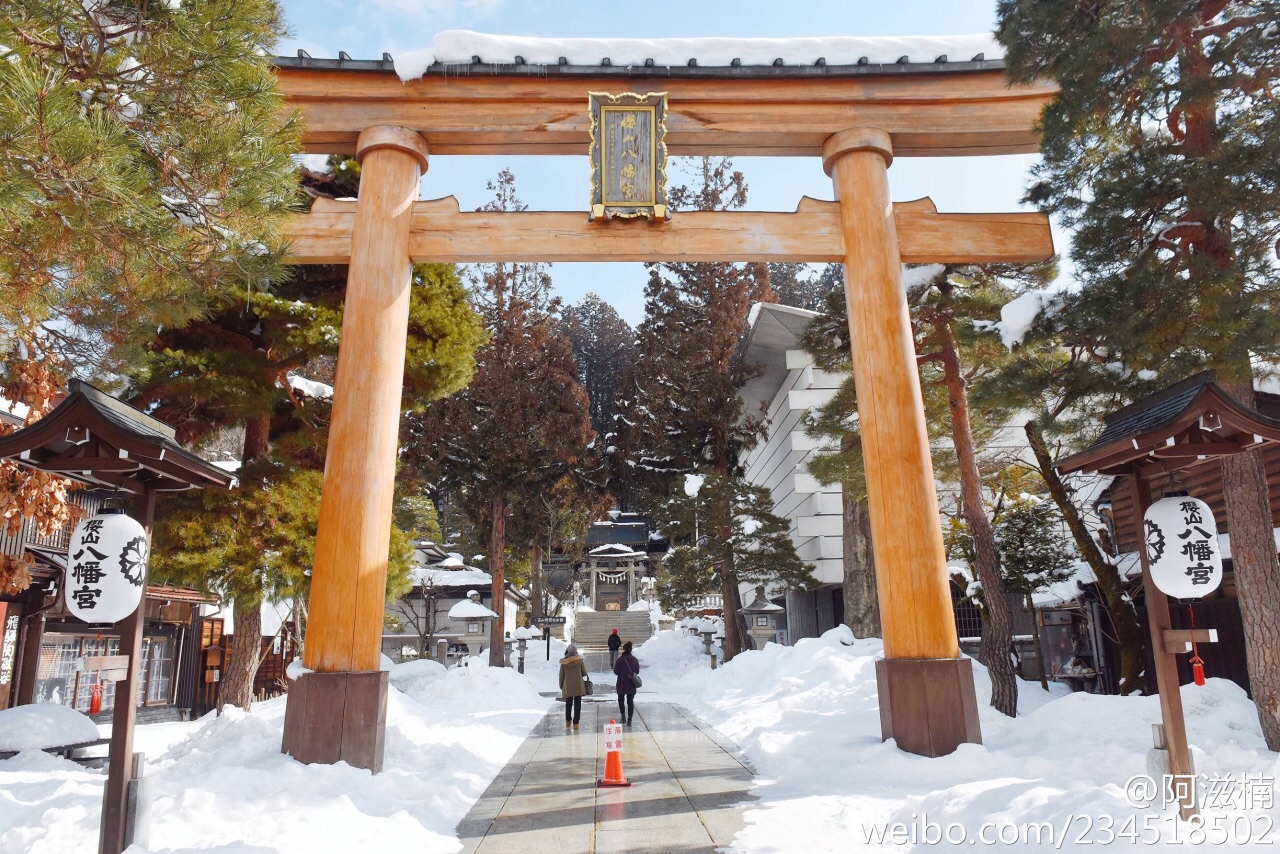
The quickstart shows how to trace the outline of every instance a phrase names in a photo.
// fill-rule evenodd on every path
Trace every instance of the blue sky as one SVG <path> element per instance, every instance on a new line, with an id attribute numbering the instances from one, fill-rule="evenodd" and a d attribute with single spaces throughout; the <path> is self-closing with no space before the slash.
<path id="1" fill-rule="evenodd" d="M 528 36 L 669 37 L 724 36 L 758 37 L 842 35 L 944 35 L 991 31 L 995 22 L 995 0 L 799 0 L 767 2 L 756 0 L 649 0 L 625 4 L 609 0 L 282 0 L 291 35 L 279 45 L 282 55 L 302 48 L 315 57 L 336 57 L 340 49 L 358 59 L 428 47 L 437 30 L 455 29 Z M 533 210 L 584 210 L 589 170 L 583 157 L 433 157 L 422 190 L 424 199 L 454 194 L 464 209 L 474 209 L 488 199 L 485 185 L 505 165 L 515 172 L 520 194 Z M 930 195 L 942 212 L 1018 210 L 1032 156 L 896 159 L 889 174 L 894 199 L 903 201 Z M 749 209 L 792 211 L 802 195 L 831 200 L 831 185 L 817 158 L 736 158 L 736 165 L 749 179 Z M 634 325 L 643 317 L 644 270 L 640 264 L 560 264 L 551 270 L 557 291 L 569 303 L 590 291 L 598 293 Z"/>

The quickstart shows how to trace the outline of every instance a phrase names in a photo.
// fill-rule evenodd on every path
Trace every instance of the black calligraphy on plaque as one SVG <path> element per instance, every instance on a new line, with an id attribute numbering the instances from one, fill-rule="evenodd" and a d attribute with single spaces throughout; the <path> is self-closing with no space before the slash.
<path id="1" fill-rule="evenodd" d="M 606 107 L 602 109 L 604 200 L 605 206 L 648 206 L 655 204 L 655 169 L 654 108 L 616 108 Z"/>

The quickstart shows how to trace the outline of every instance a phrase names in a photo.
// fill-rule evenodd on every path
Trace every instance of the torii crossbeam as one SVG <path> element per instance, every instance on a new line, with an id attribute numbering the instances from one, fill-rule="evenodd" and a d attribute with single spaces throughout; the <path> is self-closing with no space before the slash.
<path id="1" fill-rule="evenodd" d="M 1024 153 L 1036 150 L 1035 122 L 1052 87 L 1007 85 L 1001 62 L 978 56 L 953 63 L 944 55 L 892 64 L 712 67 L 597 66 L 525 64 L 523 56 L 460 67 L 435 63 L 421 79 L 400 83 L 389 61 L 277 59 L 279 77 L 290 107 L 303 113 L 308 151 L 354 153 L 363 166 L 359 202 L 320 201 L 290 228 L 295 263 L 348 263 L 349 275 L 319 524 L 304 664 L 310 669 L 289 693 L 283 750 L 306 762 L 347 762 L 380 770 L 387 684 L 378 663 L 412 262 L 553 261 L 796 261 L 844 263 L 885 654 L 877 668 L 883 736 L 907 751 L 936 757 L 981 738 L 970 662 L 960 657 L 910 322 L 901 276 L 902 262 L 1035 262 L 1053 253 L 1047 218 L 1037 214 L 939 214 L 928 199 L 897 205 L 889 199 L 888 168 L 894 157 Z M 588 92 L 647 92 L 667 92 L 668 149 L 676 155 L 820 155 L 838 201 L 803 200 L 795 213 L 676 212 L 669 221 L 588 219 L 587 212 L 460 212 L 455 199 L 417 200 L 429 148 L 448 154 L 588 154 Z"/>

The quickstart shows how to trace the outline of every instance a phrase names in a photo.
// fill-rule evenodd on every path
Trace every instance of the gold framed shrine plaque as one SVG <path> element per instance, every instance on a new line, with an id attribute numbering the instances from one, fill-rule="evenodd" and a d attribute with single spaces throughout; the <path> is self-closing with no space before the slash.
<path id="1" fill-rule="evenodd" d="M 590 124 L 591 196 L 590 218 L 640 217 L 667 218 L 666 177 L 666 93 L 626 93 L 615 95 L 590 91 L 589 96 L 591 120 Z"/>

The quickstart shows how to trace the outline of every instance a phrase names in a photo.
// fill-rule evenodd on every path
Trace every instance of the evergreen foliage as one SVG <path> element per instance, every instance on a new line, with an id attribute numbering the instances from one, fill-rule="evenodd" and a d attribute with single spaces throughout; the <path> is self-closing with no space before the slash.
<path id="1" fill-rule="evenodd" d="M 1112 358 L 1137 369 L 1157 370 L 1168 382 L 1210 366 L 1224 379 L 1240 382 L 1250 378 L 1250 354 L 1274 363 L 1280 355 L 1280 266 L 1280 163 L 1275 147 L 1280 135 L 1280 14 L 1268 0 L 1129 0 L 1107 3 L 1062 4 L 1001 0 L 998 36 L 1005 46 L 1009 75 L 1015 82 L 1050 77 L 1061 89 L 1042 115 L 1042 154 L 1028 198 L 1056 216 L 1073 232 L 1071 254 L 1081 288 L 1064 308 L 1064 322 L 1079 336 L 1103 340 Z"/>
<path id="2" fill-rule="evenodd" d="M 841 264 L 828 264 L 817 274 L 809 264 L 790 262 L 771 262 L 765 265 L 768 276 L 769 288 L 778 304 L 814 311 L 822 311 L 828 297 L 831 293 L 839 293 L 843 298 L 843 269 Z"/>
<path id="3" fill-rule="evenodd" d="M 616 452 L 609 459 L 622 496 L 647 495 L 651 503 L 671 494 L 680 474 L 701 471 L 749 489 L 742 477 L 739 458 L 764 432 L 763 416 L 747 412 L 738 391 L 759 369 L 744 362 L 740 341 L 753 303 L 773 301 L 763 266 L 726 263 L 650 263 L 646 295 L 646 316 L 638 330 L 638 355 L 626 385 L 626 397 L 619 407 Z M 730 210 L 744 206 L 748 186 L 729 158 L 700 158 L 687 165 L 691 182 L 672 188 L 669 197 L 673 210 Z M 689 570 L 689 578 L 668 585 L 673 591 L 687 585 L 718 583 L 727 614 L 736 615 L 742 604 L 734 548 L 717 551 L 725 562 L 707 576 L 696 561 L 671 563 L 669 571 Z M 725 654 L 728 659 L 741 650 L 745 627 L 740 618 L 726 620 Z M 727 542 L 733 538 L 730 509 L 722 507 L 713 515 L 727 526 L 714 534 Z M 730 491 L 726 488 L 716 500 L 729 501 Z"/>
<path id="4" fill-rule="evenodd" d="M 772 496 L 766 488 L 745 483 L 740 477 L 713 475 L 686 477 L 687 488 L 676 492 L 655 511 L 655 522 L 673 545 L 660 564 L 657 572 L 659 596 L 668 608 L 685 608 L 696 595 L 723 588 L 727 581 L 802 591 L 813 586 L 812 567 L 798 558 L 789 534 L 790 522 L 772 512 Z M 725 576 L 726 568 L 734 572 L 731 579 Z"/>
<path id="5" fill-rule="evenodd" d="M 472 300 L 490 337 L 476 353 L 476 369 L 472 383 L 459 394 L 429 405 L 420 417 L 413 453 L 428 464 L 440 487 L 454 493 L 472 520 L 489 530 L 489 570 L 493 579 L 493 609 L 502 615 L 507 545 L 506 518 L 516 506 L 528 506 L 530 499 L 582 465 L 591 467 L 589 447 L 594 439 L 589 418 L 589 403 L 580 383 L 570 341 L 560 330 L 557 315 L 560 303 L 550 296 L 551 281 L 544 264 L 480 264 L 472 280 Z M 489 187 L 496 197 L 482 209 L 512 211 L 525 209 L 516 192 L 514 174 L 504 169 Z M 502 666 L 502 620 L 494 621 L 489 663 Z"/>
<path id="6" fill-rule="evenodd" d="M 634 358 L 635 333 L 615 309 L 593 293 L 588 293 L 575 305 L 567 307 L 562 312 L 563 331 L 572 343 L 575 361 L 579 369 L 579 379 L 589 398 L 592 427 L 598 436 L 605 437 L 612 432 L 617 398 L 623 377 Z"/>
<path id="7" fill-rule="evenodd" d="M 1254 371 L 1274 372 L 1280 349 L 1280 159 L 1275 153 L 1280 130 L 1280 15 L 1271 0 L 1129 0 L 1068 4 L 1000 0 L 998 37 L 1006 48 L 1006 67 L 1014 82 L 1050 77 L 1060 89 L 1041 117 L 1043 157 L 1027 197 L 1073 228 L 1072 253 L 1081 287 L 1064 300 L 1052 319 L 1069 340 L 1089 342 L 1100 358 L 1173 382 L 1203 368 L 1213 368 L 1227 391 L 1248 406 L 1254 403 Z M 1264 466 L 1257 450 L 1222 457 L 1221 466 L 1253 694 L 1269 747 L 1280 750 L 1280 634 L 1273 617 L 1280 608 L 1280 564 L 1275 551 Z"/>
<path id="8" fill-rule="evenodd" d="M 0 328 L 28 327 L 56 317 L 61 346 L 77 352 L 86 341 L 110 346 L 93 354 L 124 361 L 144 330 L 180 325 L 199 314 L 233 283 L 243 286 L 282 279 L 280 226 L 297 188 L 291 155 L 299 149 L 295 122 L 281 120 L 281 104 L 269 58 L 282 26 L 278 6 L 270 0 L 192 0 L 185 2 L 109 2 L 102 0 L 14 0 L 0 12 L 0 189 Z"/>

